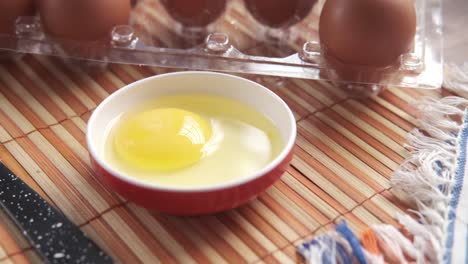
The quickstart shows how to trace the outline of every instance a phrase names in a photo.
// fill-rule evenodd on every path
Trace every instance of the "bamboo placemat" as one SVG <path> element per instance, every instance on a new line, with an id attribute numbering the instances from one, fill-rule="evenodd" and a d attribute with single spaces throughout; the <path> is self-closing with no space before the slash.
<path id="1" fill-rule="evenodd" d="M 393 196 L 389 182 L 393 172 L 409 153 L 404 146 L 406 134 L 415 127 L 417 118 L 413 102 L 425 95 L 440 97 L 439 91 L 430 91 L 390 88 L 378 96 L 358 101 L 328 82 L 243 75 L 270 88 L 287 102 L 294 112 L 298 125 L 298 134 L 294 160 L 283 177 L 256 200 L 237 209 L 217 215 L 198 217 L 176 217 L 150 212 L 124 200 L 107 188 L 95 177 L 91 168 L 85 142 L 86 123 L 93 110 L 105 97 L 127 84 L 146 77 L 175 70 L 123 65 L 109 65 L 105 71 L 90 73 L 56 58 L 27 55 L 20 59 L 0 62 L 0 158 L 8 167 L 66 215 L 93 239 L 116 259 L 123 263 L 173 263 L 292 263 L 301 261 L 294 247 L 308 238 L 325 231 L 337 220 L 346 219 L 351 228 L 358 232 L 369 225 L 379 223 L 398 225 L 392 216 L 408 209 Z M 4 215 L 0 215 L 0 263 L 36 263 L 40 261 L 21 234 Z M 243 26 L 242 38 L 248 41 L 252 34 Z M 146 17 L 156 17 L 145 7 Z M 165 19 L 158 16 L 157 20 L 163 24 Z"/>
<path id="2" fill-rule="evenodd" d="M 392 173 L 408 154 L 404 146 L 406 133 L 416 126 L 416 117 L 412 102 L 424 95 L 439 96 L 438 92 L 390 88 L 377 97 L 359 100 L 349 98 L 344 92 L 327 82 L 292 79 L 279 80 L 273 77 L 247 76 L 269 87 L 286 101 L 293 110 L 298 122 L 298 136 L 294 159 L 288 171 L 279 181 L 256 200 L 238 209 L 217 215 L 201 217 L 176 217 L 149 212 L 123 200 L 100 183 L 92 172 L 85 143 L 86 122 L 94 108 L 109 94 L 126 84 L 145 77 L 169 71 L 154 68 L 120 65 L 112 65 L 104 72 L 88 74 L 57 59 L 27 55 L 21 60 L 0 63 L 0 154 L 3 162 L 56 206 L 100 245 L 124 263 L 146 262 L 219 263 L 294 262 L 300 260 L 295 251 L 295 245 L 315 234 L 325 231 L 334 221 L 345 218 L 354 230 L 358 231 L 371 224 L 378 223 L 397 224 L 391 216 L 406 209 L 392 194 L 389 182 Z M 16 229 L 2 215 L 0 229 L 0 261 L 6 263 L 34 262 L 34 253 Z"/>

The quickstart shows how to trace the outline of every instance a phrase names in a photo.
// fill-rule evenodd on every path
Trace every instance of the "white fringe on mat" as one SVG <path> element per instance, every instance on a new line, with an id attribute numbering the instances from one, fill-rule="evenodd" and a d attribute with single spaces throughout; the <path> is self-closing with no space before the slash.
<path id="1" fill-rule="evenodd" d="M 451 96 L 440 99 L 426 98 L 417 104 L 421 114 L 419 127 L 408 135 L 408 147 L 413 151 L 412 156 L 403 163 L 392 178 L 392 187 L 398 192 L 405 194 L 405 198 L 416 205 L 417 210 L 411 211 L 419 218 L 418 222 L 408 215 L 398 215 L 397 219 L 413 237 L 412 247 L 408 245 L 398 245 L 402 248 L 394 247 L 395 252 L 401 252 L 403 248 L 410 249 L 406 254 L 416 260 L 416 263 L 442 263 L 444 253 L 447 221 L 449 212 L 450 191 L 453 184 L 457 165 L 459 135 L 462 127 L 462 121 L 453 121 L 462 119 L 468 106 L 468 100 L 458 96 Z M 461 68 L 448 66 L 446 72 L 446 88 L 460 94 L 468 95 L 468 63 Z M 383 230 L 374 230 L 378 236 L 382 235 Z M 394 232 L 392 239 L 395 239 L 398 232 Z"/>

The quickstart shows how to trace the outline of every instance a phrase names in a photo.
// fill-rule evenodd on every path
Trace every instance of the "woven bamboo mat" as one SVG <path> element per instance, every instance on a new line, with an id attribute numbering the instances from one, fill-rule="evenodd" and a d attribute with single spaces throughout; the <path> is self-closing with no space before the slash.
<path id="1" fill-rule="evenodd" d="M 407 209 L 393 196 L 389 183 L 392 173 L 409 153 L 404 146 L 406 133 L 415 127 L 417 118 L 412 102 L 425 95 L 440 97 L 440 92 L 390 88 L 377 97 L 356 100 L 328 82 L 241 75 L 259 82 L 270 88 L 285 100 L 293 110 L 298 123 L 298 134 L 294 160 L 283 177 L 256 200 L 235 210 L 216 215 L 200 217 L 176 217 L 150 212 L 122 199 L 97 180 L 90 166 L 85 141 L 86 122 L 95 107 L 108 95 L 127 84 L 145 77 L 174 70 L 123 65 L 110 65 L 104 72 L 90 73 L 55 58 L 27 55 L 19 60 L 0 62 L 0 159 L 13 171 L 67 216 L 116 259 L 123 263 L 173 263 L 292 263 L 301 261 L 295 250 L 295 246 L 311 236 L 324 232 L 337 220 L 346 219 L 351 227 L 358 232 L 368 225 L 378 223 L 397 224 L 392 216 Z M 40 261 L 21 234 L 4 215 L 0 215 L 0 263 L 36 263 Z M 144 8 L 147 18 L 157 16 Z M 247 31 L 241 37 L 247 40 L 252 33 Z M 164 19 L 158 16 L 158 21 L 164 24 Z"/>
<path id="2" fill-rule="evenodd" d="M 360 100 L 352 99 L 336 87 L 326 82 L 291 79 L 279 80 L 273 77 L 244 76 L 256 80 L 269 87 L 286 101 L 294 111 L 298 122 L 298 136 L 294 159 L 287 173 L 279 181 L 256 200 L 238 209 L 217 215 L 201 217 L 175 217 L 149 212 L 123 200 L 96 179 L 90 167 L 85 142 L 85 130 L 88 116 L 104 97 L 126 84 L 144 77 L 169 71 L 153 68 L 119 65 L 110 65 L 107 71 L 93 74 L 88 74 L 57 59 L 27 55 L 20 60 L 0 63 L 0 157 L 4 163 L 57 207 L 114 257 L 124 263 L 180 262 L 185 263 L 228 262 L 235 263 L 278 262 L 283 263 L 300 261 L 293 247 L 310 236 L 325 231 L 334 221 L 345 218 L 356 232 L 371 224 L 382 223 L 397 224 L 391 216 L 406 209 L 392 194 L 389 182 L 392 173 L 408 154 L 404 146 L 406 133 L 415 126 L 416 118 L 412 102 L 424 95 L 439 96 L 438 92 L 390 88 L 377 97 Z M 0 262 L 9 263 L 35 262 L 34 253 L 18 231 L 2 215 L 0 227 Z"/>

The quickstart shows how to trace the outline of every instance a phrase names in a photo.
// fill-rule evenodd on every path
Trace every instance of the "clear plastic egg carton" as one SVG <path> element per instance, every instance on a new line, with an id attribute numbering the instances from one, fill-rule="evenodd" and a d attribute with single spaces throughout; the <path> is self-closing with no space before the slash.
<path id="1" fill-rule="evenodd" d="M 229 72 L 312 79 L 332 80 L 350 87 L 357 85 L 373 89 L 377 87 L 390 86 L 422 88 L 439 88 L 442 83 L 442 29 L 441 0 L 416 0 L 417 20 L 417 32 L 412 50 L 408 53 L 401 55 L 399 62 L 378 71 L 376 79 L 348 80 L 336 73 L 324 57 L 320 46 L 318 30 L 320 14 L 325 0 L 318 0 L 306 14 L 296 15 L 297 22 L 288 27 L 280 29 L 273 28 L 253 14 L 247 6 L 248 1 L 238 0 L 227 0 L 225 8 L 217 15 L 212 13 L 212 23 L 204 27 L 191 27 L 183 26 L 170 14 L 171 10 L 164 6 L 161 0 L 139 0 L 132 8 L 129 24 L 115 26 L 104 41 L 80 42 L 51 37 L 44 30 L 39 16 L 29 17 L 19 17 L 16 21 L 16 35 L 0 35 L 0 50 L 56 56 L 67 59 L 103 63 L 118 63 L 187 69 Z M 223 0 L 213 0 L 218 3 Z"/>

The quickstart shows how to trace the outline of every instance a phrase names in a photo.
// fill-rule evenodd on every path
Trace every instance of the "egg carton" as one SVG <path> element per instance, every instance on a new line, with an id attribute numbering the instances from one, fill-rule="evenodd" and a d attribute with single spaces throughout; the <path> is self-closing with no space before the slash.
<path id="1" fill-rule="evenodd" d="M 386 68 L 375 71 L 377 78 L 348 79 L 340 75 L 325 59 L 319 40 L 318 28 L 320 14 L 325 0 L 318 0 L 308 15 L 299 22 L 286 29 L 276 30 L 261 24 L 250 14 L 242 0 L 228 0 L 224 13 L 213 23 L 202 29 L 185 28 L 172 18 L 159 0 L 140 0 L 133 7 L 129 24 L 115 26 L 109 34 L 109 41 L 79 42 L 51 37 L 44 31 L 39 16 L 27 17 L 19 17 L 16 21 L 16 35 L 0 35 L 0 48 L 5 56 L 11 56 L 7 52 L 27 53 L 56 56 L 69 60 L 82 61 L 80 65 L 88 65 L 92 62 L 102 65 L 114 63 L 155 66 L 185 69 L 204 70 L 321 80 L 332 80 L 349 88 L 358 87 L 374 90 L 386 86 L 421 88 L 439 88 L 442 83 L 442 0 L 416 0 L 417 20 L 417 28 L 414 45 L 410 52 L 402 55 L 397 63 Z M 369 75 L 363 70 L 363 76 Z"/>

